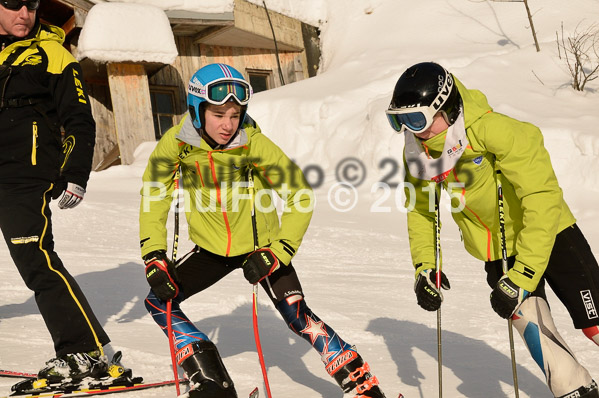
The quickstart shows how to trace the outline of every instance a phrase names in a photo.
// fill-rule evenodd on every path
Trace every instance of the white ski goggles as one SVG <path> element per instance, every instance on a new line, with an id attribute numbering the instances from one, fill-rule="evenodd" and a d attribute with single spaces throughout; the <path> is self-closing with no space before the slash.
<path id="1" fill-rule="evenodd" d="M 188 86 L 188 94 L 190 94 L 204 99 L 208 102 L 215 105 L 222 105 L 232 98 L 240 105 L 246 105 L 252 97 L 253 91 L 249 83 L 242 79 L 226 77 L 212 81 L 205 86 L 198 83 L 190 82 Z"/>
<path id="2" fill-rule="evenodd" d="M 415 133 L 421 132 L 427 129 L 432 125 L 434 116 L 437 112 L 433 107 L 425 106 L 420 107 L 391 109 L 386 110 L 386 115 L 391 126 L 397 133 L 403 133 L 407 129 Z"/>

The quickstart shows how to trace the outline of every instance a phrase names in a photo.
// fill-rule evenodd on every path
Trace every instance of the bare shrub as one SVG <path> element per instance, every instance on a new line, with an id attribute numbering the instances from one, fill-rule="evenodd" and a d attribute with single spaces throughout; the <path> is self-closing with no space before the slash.
<path id="1" fill-rule="evenodd" d="M 574 31 L 566 37 L 562 21 L 561 28 L 561 37 L 560 32 L 556 32 L 556 39 L 558 50 L 559 58 L 564 60 L 572 77 L 572 87 L 576 90 L 583 91 L 586 84 L 599 76 L 599 25 L 594 23 L 586 28 L 582 28 L 580 22 Z"/>

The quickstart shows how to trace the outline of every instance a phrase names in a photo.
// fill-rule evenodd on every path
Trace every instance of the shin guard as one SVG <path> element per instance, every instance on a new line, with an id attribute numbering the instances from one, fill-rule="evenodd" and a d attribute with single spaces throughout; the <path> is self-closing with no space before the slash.
<path id="1" fill-rule="evenodd" d="M 337 382 L 344 392 L 354 392 L 356 397 L 384 398 L 385 396 L 379 387 L 377 378 L 372 375 L 368 364 L 364 362 L 353 346 L 341 339 L 339 335 L 329 326 L 317 317 L 307 305 L 302 295 L 296 294 L 281 301 L 275 306 L 293 332 L 311 344 L 319 353 L 327 371 Z"/>
<path id="2" fill-rule="evenodd" d="M 352 347 L 351 345 L 345 342 L 334 330 L 315 315 L 307 305 L 302 295 L 297 294 L 280 301 L 276 306 L 276 308 L 282 316 L 290 329 L 297 335 L 301 337 L 312 345 L 319 353 L 324 364 L 327 365 L 331 360 Z"/>
<path id="3" fill-rule="evenodd" d="M 194 325 L 181 310 L 178 298 L 172 300 L 172 311 L 171 315 L 173 328 L 173 332 L 175 336 L 175 348 L 178 352 L 188 345 L 198 340 L 209 340 L 209 338 Z M 168 337 L 167 326 L 167 318 L 166 303 L 157 298 L 151 290 L 145 301 L 145 307 L 152 316 L 154 320 Z"/>
<path id="4" fill-rule="evenodd" d="M 532 296 L 523 302 L 513 317 L 513 326 L 518 330 L 533 358 L 545 375 L 548 387 L 555 397 L 567 396 L 581 387 L 590 385 L 592 381 L 590 374 L 576 359 L 567 345 L 556 329 L 547 303 L 543 298 Z"/>

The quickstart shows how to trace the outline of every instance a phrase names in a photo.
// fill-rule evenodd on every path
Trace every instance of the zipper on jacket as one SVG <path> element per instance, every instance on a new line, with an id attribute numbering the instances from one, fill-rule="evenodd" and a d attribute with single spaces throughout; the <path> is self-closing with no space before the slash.
<path id="1" fill-rule="evenodd" d="M 37 147 L 38 129 L 37 122 L 34 121 L 32 127 L 32 144 L 31 161 L 32 165 L 36 166 L 37 162 Z"/>
<path id="2" fill-rule="evenodd" d="M 232 243 L 232 233 L 227 214 L 226 203 L 224 210 L 221 196 L 221 192 L 217 177 L 216 172 L 214 161 L 212 155 L 213 151 L 208 151 L 208 157 L 210 166 L 213 180 L 217 194 L 217 200 L 221 208 L 226 229 L 227 233 L 227 243 L 226 252 L 225 256 L 228 257 L 229 255 Z"/>
<path id="3" fill-rule="evenodd" d="M 12 73 L 12 69 L 9 65 L 7 68 L 8 70 L 6 78 L 4 79 L 4 83 L 2 87 L 2 90 L 0 94 L 0 111 L 4 106 L 6 89 L 7 85 Z"/>

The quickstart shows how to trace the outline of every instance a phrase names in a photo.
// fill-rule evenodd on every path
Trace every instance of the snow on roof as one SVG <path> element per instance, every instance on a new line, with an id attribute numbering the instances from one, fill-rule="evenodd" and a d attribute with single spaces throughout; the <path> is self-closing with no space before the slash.
<path id="1" fill-rule="evenodd" d="M 326 3 L 322 0 L 246 0 L 263 8 L 265 2 L 269 11 L 274 11 L 290 17 L 315 26 L 319 26 L 321 22 L 327 19 L 327 9 Z M 217 14 L 233 12 L 234 6 L 234 0 L 119 0 L 119 2 L 153 5 L 166 11 L 186 11 L 210 14 Z M 97 4 L 111 1 L 111 0 L 90 0 Z"/>
<path id="2" fill-rule="evenodd" d="M 234 0 L 120 0 L 117 2 L 122 2 L 130 4 L 135 4 L 133 3 L 148 5 L 152 5 L 166 11 L 175 10 L 180 10 L 204 13 L 223 13 L 232 12 L 234 7 Z M 112 2 L 111 0 L 90 0 L 93 2 L 99 4 L 99 3 Z"/>
<path id="3" fill-rule="evenodd" d="M 169 64 L 173 63 L 178 54 L 169 21 L 164 11 L 157 7 L 145 4 L 123 3 L 98 3 L 90 9 L 80 35 L 77 59 L 81 60 L 86 57 L 95 61 L 106 62 L 121 62 L 126 61 L 139 62 L 143 61 Z"/>

